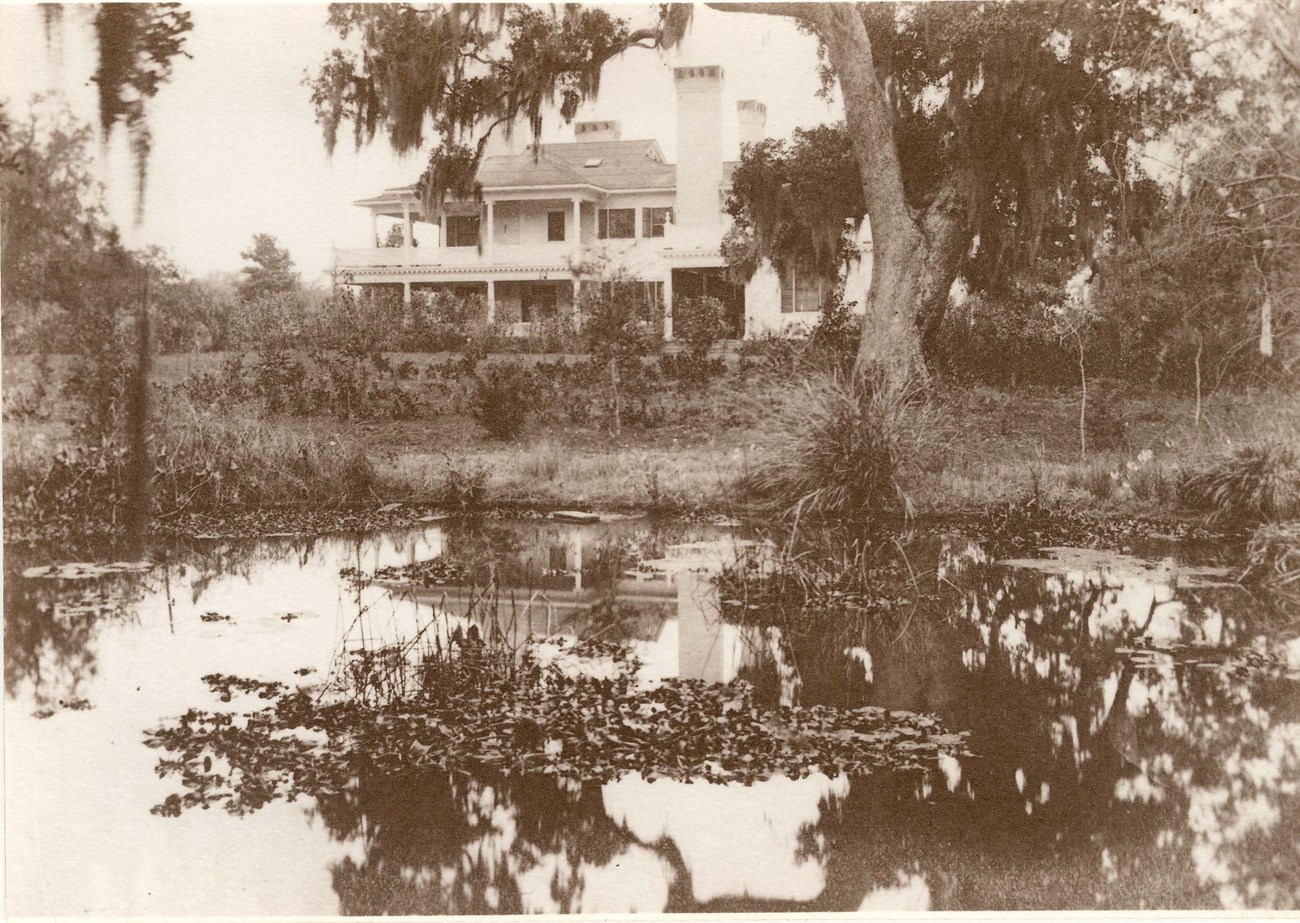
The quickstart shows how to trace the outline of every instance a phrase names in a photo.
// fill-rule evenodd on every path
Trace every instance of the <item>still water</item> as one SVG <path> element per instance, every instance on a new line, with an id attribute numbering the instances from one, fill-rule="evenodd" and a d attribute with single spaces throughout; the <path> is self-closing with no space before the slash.
<path id="1" fill-rule="evenodd" d="M 34 561 L 11 549 L 5 560 L 5 755 L 9 914 L 18 915 L 283 915 L 586 912 L 945 910 L 1293 907 L 1300 905 L 1300 625 L 1294 613 L 1253 595 L 1174 548 L 1151 558 L 1102 557 L 1063 549 L 1018 562 L 991 562 L 977 544 L 957 536 L 922 536 L 908 544 L 903 617 L 841 619 L 809 631 L 759 632 L 729 622 L 710 576 L 738 539 L 717 528 L 630 521 L 581 526 L 544 523 L 426 529 L 393 534 L 176 548 L 153 570 L 88 579 L 23 578 Z M 937 715 L 949 729 L 969 732 L 969 756 L 946 758 L 927 772 L 764 780 L 749 786 L 642 780 L 637 774 L 600 785 L 553 777 L 424 772 L 358 778 L 345 792 L 275 802 L 239 817 L 217 808 L 164 817 L 150 811 L 177 788 L 155 771 L 161 752 L 144 746 L 145 733 L 193 708 L 213 708 L 215 696 L 200 678 L 213 672 L 295 684 L 321 682 L 355 643 L 412 636 L 437 611 L 451 612 L 490 580 L 510 600 L 511 632 L 620 639 L 638 655 L 643 676 L 750 682 L 775 702 L 881 707 Z M 438 559 L 457 565 L 413 587 L 361 586 L 339 574 Z"/>

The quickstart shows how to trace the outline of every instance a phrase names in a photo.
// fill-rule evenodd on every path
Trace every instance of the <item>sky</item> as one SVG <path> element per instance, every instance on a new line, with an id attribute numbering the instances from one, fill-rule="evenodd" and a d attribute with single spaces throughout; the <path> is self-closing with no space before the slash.
<path id="1" fill-rule="evenodd" d="M 324 284 L 334 248 L 368 246 L 369 214 L 350 203 L 388 187 L 416 181 L 428 150 L 398 158 L 383 138 L 357 153 L 346 131 L 332 159 L 326 156 L 304 81 L 339 40 L 325 25 L 326 6 L 313 4 L 270 5 L 192 4 L 194 26 L 185 46 L 191 57 L 176 62 L 173 77 L 149 105 L 154 140 L 143 224 L 134 225 L 131 163 L 122 132 L 96 152 L 96 170 L 105 185 L 110 213 L 131 246 L 160 245 L 181 268 L 196 276 L 238 270 L 254 233 L 271 233 L 286 246 L 307 283 Z M 671 53 L 634 49 L 604 68 L 600 98 L 584 105 L 577 119 L 619 119 L 624 139 L 656 138 L 669 161 L 675 161 L 675 105 L 671 67 L 718 63 L 725 69 L 723 155 L 736 157 L 735 100 L 753 98 L 767 103 L 769 137 L 786 137 L 795 128 L 841 119 L 841 104 L 817 99 L 816 40 L 780 16 L 720 13 L 699 6 L 687 40 Z M 90 78 L 96 62 L 89 6 L 70 10 L 61 33 L 48 44 L 37 6 L 0 4 L 0 95 L 21 115 L 34 93 L 61 93 L 78 117 L 94 124 L 98 102 Z M 572 140 L 572 127 L 550 118 L 542 136 L 545 141 Z M 652 6 L 627 4 L 613 7 L 620 14 L 642 23 L 652 15 Z"/>

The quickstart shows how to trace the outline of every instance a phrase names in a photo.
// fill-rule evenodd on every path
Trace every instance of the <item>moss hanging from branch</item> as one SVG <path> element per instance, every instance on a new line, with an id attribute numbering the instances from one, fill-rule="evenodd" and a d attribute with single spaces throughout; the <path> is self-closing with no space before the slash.
<path id="1" fill-rule="evenodd" d="M 849 232 L 859 230 L 866 214 L 858 165 L 843 123 L 795 130 L 792 141 L 768 139 L 746 147 L 732 178 L 732 189 L 726 208 L 734 223 L 723 245 L 730 269 L 741 281 L 748 281 L 763 259 L 770 259 L 780 272 L 792 268 L 830 280 L 858 255 Z"/>
<path id="2" fill-rule="evenodd" d="M 430 135 L 439 140 L 419 185 L 426 202 L 438 202 L 447 195 L 472 196 L 472 179 L 488 135 L 495 130 L 512 131 L 515 124 L 526 124 L 535 139 L 540 137 L 544 113 L 553 110 L 568 122 L 584 101 L 598 96 L 603 64 L 632 47 L 668 47 L 683 35 L 690 19 L 689 8 L 662 11 L 655 27 L 637 30 L 603 10 L 574 4 L 547 9 L 511 4 L 455 4 L 425 8 L 376 4 L 334 4 L 328 20 L 342 40 L 360 40 L 361 51 L 334 49 L 308 83 L 327 151 L 334 151 L 341 126 L 349 122 L 358 149 L 383 131 L 398 153 L 420 149 Z"/>
<path id="3" fill-rule="evenodd" d="M 174 58 L 188 55 L 184 50 L 185 37 L 192 27 L 191 14 L 175 3 L 108 3 L 100 6 L 94 20 L 99 52 L 98 66 L 92 79 L 98 85 L 100 129 L 106 140 L 117 124 L 122 123 L 127 131 L 136 173 L 136 221 L 142 220 L 152 135 L 147 120 L 146 104 L 170 77 Z M 57 21 L 46 17 L 47 28 Z"/>
<path id="4" fill-rule="evenodd" d="M 1205 86 L 1179 79 L 1178 62 L 1185 52 L 1182 33 L 1164 20 L 1156 7 L 1113 0 L 1086 0 L 1077 3 L 957 4 L 870 4 L 859 7 L 871 41 L 878 80 L 888 89 L 908 205 L 925 209 L 946 183 L 956 183 L 971 238 L 980 242 L 961 270 L 974 289 L 1002 287 L 1043 259 L 1081 262 L 1093 257 L 1096 244 L 1107 232 L 1127 236 L 1160 202 L 1129 154 L 1129 143 L 1141 143 L 1209 97 Z"/>

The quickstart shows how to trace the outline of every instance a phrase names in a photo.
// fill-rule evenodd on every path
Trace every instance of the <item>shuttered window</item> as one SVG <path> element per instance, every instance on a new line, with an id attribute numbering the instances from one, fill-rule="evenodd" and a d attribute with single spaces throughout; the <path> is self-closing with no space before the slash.
<path id="1" fill-rule="evenodd" d="M 807 312 L 815 312 L 820 310 L 823 300 L 829 292 L 829 287 L 824 280 L 814 274 L 791 268 L 781 275 L 781 309 L 782 313 Z"/>
<path id="2" fill-rule="evenodd" d="M 600 209 L 598 213 L 598 239 L 622 239 L 635 237 L 635 208 L 619 208 L 617 209 Z"/>
<path id="3" fill-rule="evenodd" d="M 673 210 L 669 207 L 644 207 L 642 211 L 642 236 L 648 238 L 665 237 L 665 225 L 671 223 L 673 219 Z"/>

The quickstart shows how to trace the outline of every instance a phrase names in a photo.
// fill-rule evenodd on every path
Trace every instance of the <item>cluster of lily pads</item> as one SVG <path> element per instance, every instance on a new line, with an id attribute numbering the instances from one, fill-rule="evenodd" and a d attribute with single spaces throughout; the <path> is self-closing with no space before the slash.
<path id="1" fill-rule="evenodd" d="M 647 687 L 635 682 L 637 663 L 622 647 L 608 642 L 550 643 L 549 651 L 532 644 L 522 652 L 519 669 L 508 676 L 450 662 L 439 669 L 463 671 L 453 682 L 438 682 L 436 692 L 378 706 L 350 697 L 329 696 L 323 688 L 289 690 L 281 685 L 214 675 L 205 679 L 223 701 L 238 691 L 275 701 L 246 713 L 191 709 L 174 722 L 147 733 L 147 745 L 167 751 L 156 768 L 160 776 L 178 778 L 185 792 L 171 795 L 154 811 L 173 815 L 188 807 L 222 804 L 232 813 L 246 813 L 273 799 L 340 792 L 358 775 L 430 768 L 551 774 L 578 781 L 607 782 L 637 771 L 643 778 L 747 784 L 776 775 L 796 778 L 815 773 L 862 775 L 880 771 L 920 770 L 934 765 L 940 756 L 966 753 L 966 734 L 946 731 L 934 717 L 873 707 L 770 707 L 760 704 L 746 681 L 720 685 L 672 678 Z"/>
<path id="2" fill-rule="evenodd" d="M 339 575 L 356 586 L 367 586 L 375 582 L 410 583 L 428 587 L 471 583 L 471 577 L 467 569 L 440 557 L 401 565 L 392 565 L 381 567 L 372 572 L 366 572 L 356 568 L 343 568 Z"/>

